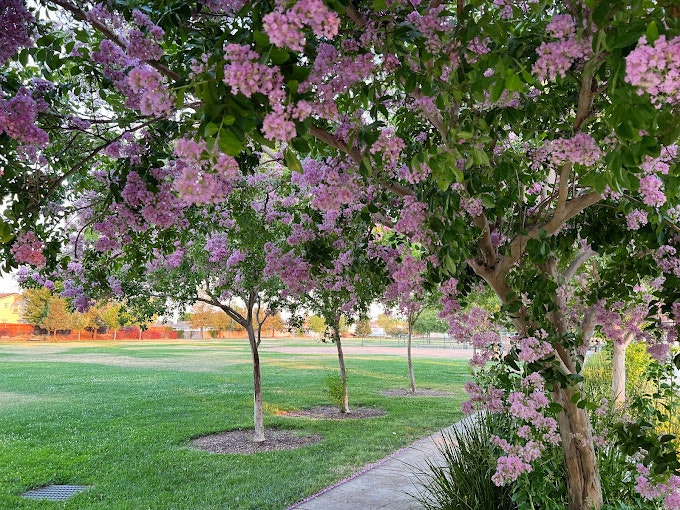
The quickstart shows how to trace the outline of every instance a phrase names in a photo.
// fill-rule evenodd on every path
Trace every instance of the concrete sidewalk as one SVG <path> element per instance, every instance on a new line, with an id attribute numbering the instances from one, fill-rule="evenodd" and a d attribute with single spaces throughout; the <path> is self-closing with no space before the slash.
<path id="1" fill-rule="evenodd" d="M 366 467 L 363 471 L 292 506 L 287 510 L 376 510 L 380 509 L 401 510 L 414 510 L 424 508 L 410 495 L 418 493 L 420 488 L 417 475 L 426 469 L 426 461 L 435 462 L 441 458 L 438 447 L 442 440 L 442 431 L 420 440 L 380 461 Z M 462 422 L 459 422 L 443 430 L 448 431 Z"/>

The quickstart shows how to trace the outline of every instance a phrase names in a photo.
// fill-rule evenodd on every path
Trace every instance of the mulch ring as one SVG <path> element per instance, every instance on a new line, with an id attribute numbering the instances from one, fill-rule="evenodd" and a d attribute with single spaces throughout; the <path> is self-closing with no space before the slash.
<path id="1" fill-rule="evenodd" d="M 381 394 L 385 396 L 394 396 L 417 397 L 445 397 L 452 396 L 452 393 L 447 391 L 442 390 L 426 389 L 417 389 L 416 394 L 412 393 L 410 389 L 394 389 L 390 390 L 382 391 Z"/>
<path id="2" fill-rule="evenodd" d="M 265 441 L 260 443 L 253 442 L 253 429 L 245 429 L 222 432 L 196 438 L 190 441 L 190 447 L 212 453 L 229 454 L 250 454 L 267 451 L 290 450 L 299 448 L 319 442 L 324 438 L 317 434 L 301 435 L 294 430 L 272 429 L 265 430 Z"/>
<path id="3" fill-rule="evenodd" d="M 344 419 L 357 419 L 381 417 L 387 414 L 384 410 L 376 408 L 364 407 L 350 407 L 350 413 L 340 413 L 338 407 L 332 406 L 317 406 L 312 408 L 285 412 L 280 414 L 280 416 L 291 417 L 301 417 L 317 419 L 339 420 Z"/>

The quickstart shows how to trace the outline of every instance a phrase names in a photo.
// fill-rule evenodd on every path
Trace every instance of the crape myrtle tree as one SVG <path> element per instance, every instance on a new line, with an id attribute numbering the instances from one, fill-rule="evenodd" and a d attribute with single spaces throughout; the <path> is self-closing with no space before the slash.
<path id="1" fill-rule="evenodd" d="M 306 159 L 302 163 L 300 172 L 292 175 L 293 192 L 287 201 L 296 207 L 290 211 L 291 233 L 284 248 L 270 246 L 267 250 L 268 270 L 279 275 L 286 285 L 289 309 L 293 316 L 293 322 L 303 323 L 303 314 L 311 312 L 322 318 L 325 324 L 325 338 L 334 343 L 337 351 L 343 397 L 340 407 L 342 413 L 350 413 L 347 375 L 341 337 L 341 327 L 343 323 L 348 326 L 367 315 L 371 304 L 384 290 L 388 265 L 393 262 L 394 249 L 379 243 L 380 237 L 374 230 L 368 204 L 373 207 L 374 191 L 361 185 L 360 178 L 347 163 L 342 163 L 335 159 L 320 160 Z"/>
<path id="2" fill-rule="evenodd" d="M 435 291 L 428 290 L 424 275 L 428 269 L 428 261 L 420 250 L 403 244 L 399 258 L 399 263 L 391 264 L 390 282 L 387 286 L 383 296 L 387 309 L 405 319 L 407 327 L 407 361 L 410 389 L 412 393 L 416 394 L 416 385 L 412 355 L 412 340 L 415 324 L 423 311 L 436 300 Z M 431 257 L 430 262 L 438 263 L 436 257 Z"/>
<path id="3" fill-rule="evenodd" d="M 79 289 L 86 294 L 101 290 L 119 294 L 137 314 L 162 312 L 169 306 L 189 307 L 196 302 L 218 308 L 247 332 L 253 362 L 254 405 L 254 442 L 265 441 L 259 350 L 262 328 L 268 318 L 276 313 L 276 304 L 283 289 L 280 277 L 268 269 L 266 258 L 270 249 L 286 238 L 287 227 L 277 210 L 283 200 L 277 193 L 287 190 L 280 166 L 222 182 L 225 187 L 218 203 L 190 203 L 195 199 L 187 194 L 176 207 L 170 224 L 157 219 L 145 224 L 143 210 L 153 205 L 149 191 L 134 173 L 130 173 L 121 194 L 122 200 L 115 215 L 107 209 L 96 213 L 100 204 L 95 198 L 85 217 L 95 213 L 99 219 L 89 236 L 93 242 L 77 242 L 77 248 L 90 266 L 90 270 L 73 271 L 72 262 L 61 276 L 68 278 L 68 288 Z M 102 237 L 107 238 L 107 246 L 101 247 Z M 120 217 L 123 210 L 127 222 L 121 222 Z M 92 278 L 101 274 L 106 280 Z"/>
<path id="4" fill-rule="evenodd" d="M 582 279 L 589 258 L 614 262 L 625 287 L 654 282 L 649 318 L 677 315 L 680 284 L 678 178 L 680 12 L 674 0 L 615 2 L 608 0 L 539 1 L 339 1 L 305 0 L 282 2 L 223 0 L 172 1 L 113 0 L 96 6 L 76 0 L 42 0 L 33 13 L 19 0 L 2 3 L 0 130 L 3 164 L 2 186 L 9 212 L 1 227 L 9 259 L 41 266 L 58 247 L 48 219 L 67 214 L 75 202 L 69 194 L 83 193 L 93 182 L 94 161 L 106 157 L 116 161 L 109 202 L 118 201 L 120 185 L 133 170 L 156 193 L 163 187 L 151 168 L 164 168 L 176 191 L 213 196 L 210 183 L 233 174 L 233 165 L 178 166 L 167 142 L 187 139 L 206 144 L 200 158 L 217 158 L 216 147 L 246 169 L 243 159 L 262 147 L 285 144 L 284 157 L 288 167 L 299 171 L 302 157 L 336 160 L 375 192 L 371 214 L 400 224 L 412 238 L 430 232 L 427 248 L 436 259 L 426 277 L 435 285 L 470 271 L 496 293 L 519 335 L 508 356 L 492 366 L 511 371 L 516 385 L 473 394 L 474 403 L 491 411 L 506 410 L 527 424 L 505 441 L 494 482 L 509 483 L 530 471 L 545 441 L 562 441 L 570 510 L 602 507 L 603 497 L 587 407 L 581 398 L 581 369 L 593 320 L 592 305 L 613 293 L 606 280 Z M 654 485 L 678 464 L 664 461 L 653 447 L 642 457 L 655 476 L 642 467 L 637 483 L 643 497 L 665 499 L 668 507 L 679 497 L 677 483 Z M 659 357 L 667 355 L 674 331 L 656 336 L 652 351 Z M 443 301 L 444 312 L 455 312 L 458 288 L 450 284 Z M 567 307 L 572 298 L 580 298 L 583 307 Z M 653 331 L 656 321 L 650 319 L 645 331 Z"/>

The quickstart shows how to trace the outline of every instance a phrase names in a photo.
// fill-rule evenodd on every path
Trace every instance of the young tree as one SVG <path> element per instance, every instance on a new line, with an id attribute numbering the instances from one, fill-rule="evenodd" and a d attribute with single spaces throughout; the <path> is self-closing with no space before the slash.
<path id="1" fill-rule="evenodd" d="M 117 335 L 118 329 L 124 325 L 121 315 L 122 307 L 121 303 L 111 302 L 107 302 L 98 306 L 97 311 L 96 322 L 100 325 L 105 327 L 113 331 L 113 340 L 117 340 Z"/>
<path id="2" fill-rule="evenodd" d="M 49 313 L 49 305 L 52 294 L 50 290 L 44 287 L 25 289 L 23 293 L 24 299 L 24 305 L 22 313 L 23 320 L 32 325 L 42 327 L 41 325 Z"/>
<path id="3" fill-rule="evenodd" d="M 62 331 L 70 329 L 71 325 L 71 315 L 68 309 L 68 305 L 67 300 L 59 296 L 51 296 L 48 303 L 48 310 L 47 314 L 41 321 L 40 326 L 53 334 L 53 337 L 56 338 L 56 333 L 60 330 Z"/>
<path id="4" fill-rule="evenodd" d="M 357 321 L 355 325 L 355 334 L 363 338 L 372 334 L 372 330 L 369 318 L 364 318 Z"/>
<path id="5" fill-rule="evenodd" d="M 200 328 L 200 338 L 204 339 L 204 327 L 212 327 L 212 316 L 215 308 L 202 302 L 200 302 L 193 305 L 190 314 L 188 314 L 188 319 L 192 328 Z"/>
<path id="6" fill-rule="evenodd" d="M 325 320 L 321 317 L 317 315 L 312 315 L 305 318 L 304 323 L 306 328 L 311 331 L 319 335 L 323 335 L 326 330 L 326 324 Z"/>
<path id="7" fill-rule="evenodd" d="M 113 208 L 130 177 L 151 194 L 137 205 L 150 219 L 173 195 L 156 170 L 165 169 L 178 190 L 220 202 L 221 183 L 238 170 L 227 156 L 238 156 L 236 166 L 250 172 L 253 151 L 272 151 L 286 143 L 282 158 L 291 169 L 300 170 L 299 156 L 328 161 L 361 184 L 367 214 L 421 244 L 434 256 L 426 278 L 435 286 L 456 276 L 465 295 L 470 277 L 479 279 L 494 291 L 519 335 L 510 357 L 497 367 L 513 369 L 515 356 L 526 362 L 515 371 L 517 381 L 531 377 L 556 405 L 540 408 L 557 416 L 567 473 L 569 510 L 602 508 L 602 493 L 587 407 L 579 407 L 581 369 L 591 323 L 589 311 L 602 284 L 582 288 L 583 313 L 575 314 L 565 303 L 584 275 L 583 264 L 595 254 L 614 262 L 629 286 L 663 277 L 654 293 L 664 314 L 672 314 L 679 297 L 677 146 L 680 131 L 678 85 L 680 13 L 675 2 L 546 1 L 348 2 L 301 0 L 288 3 L 252 2 L 117 2 L 93 7 L 71 0 L 43 0 L 48 7 L 30 12 L 20 0 L 3 3 L 0 60 L 3 77 L 0 123 L 3 171 L 0 183 L 7 205 L 0 231 L 9 261 L 43 266 L 60 249 L 53 228 L 63 225 L 63 216 L 80 207 L 76 194 L 104 184 L 109 190 L 99 198 Z M 523 470 L 534 456 L 516 436 L 499 466 L 497 483 L 510 483 L 520 472 L 503 470 L 516 447 L 524 456 Z M 117 248 L 96 215 L 92 217 L 100 248 Z M 336 181 L 334 197 L 318 189 L 321 202 L 348 195 Z M 185 139 L 206 147 L 187 158 Z M 651 346 L 659 358 L 669 353 L 664 340 Z M 516 388 L 506 388 L 505 409 L 513 409 L 508 400 Z M 158 241 L 150 236 L 145 242 L 151 252 Z M 30 45 L 34 27 L 41 44 Z M 82 263 L 77 247 L 70 262 Z M 444 305 L 452 310 L 453 291 Z"/>
<path id="8" fill-rule="evenodd" d="M 82 331 L 90 327 L 94 327 L 96 324 L 94 315 L 88 311 L 89 312 L 80 312 L 76 311 L 71 313 L 70 318 L 70 324 L 69 329 L 75 329 L 78 333 L 78 340 L 80 340 Z"/>
<path id="9" fill-rule="evenodd" d="M 448 333 L 448 323 L 439 317 L 441 310 L 436 308 L 428 307 L 423 310 L 413 325 L 414 331 L 420 334 L 429 335 L 434 332 L 437 333 Z"/>

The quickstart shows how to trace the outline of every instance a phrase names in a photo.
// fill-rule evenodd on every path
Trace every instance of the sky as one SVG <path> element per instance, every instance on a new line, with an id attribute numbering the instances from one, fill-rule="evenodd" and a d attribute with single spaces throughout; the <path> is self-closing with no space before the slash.
<path id="1" fill-rule="evenodd" d="M 20 292 L 20 288 L 18 284 L 15 279 L 11 276 L 4 274 L 0 277 L 0 293 L 16 292 Z"/>

